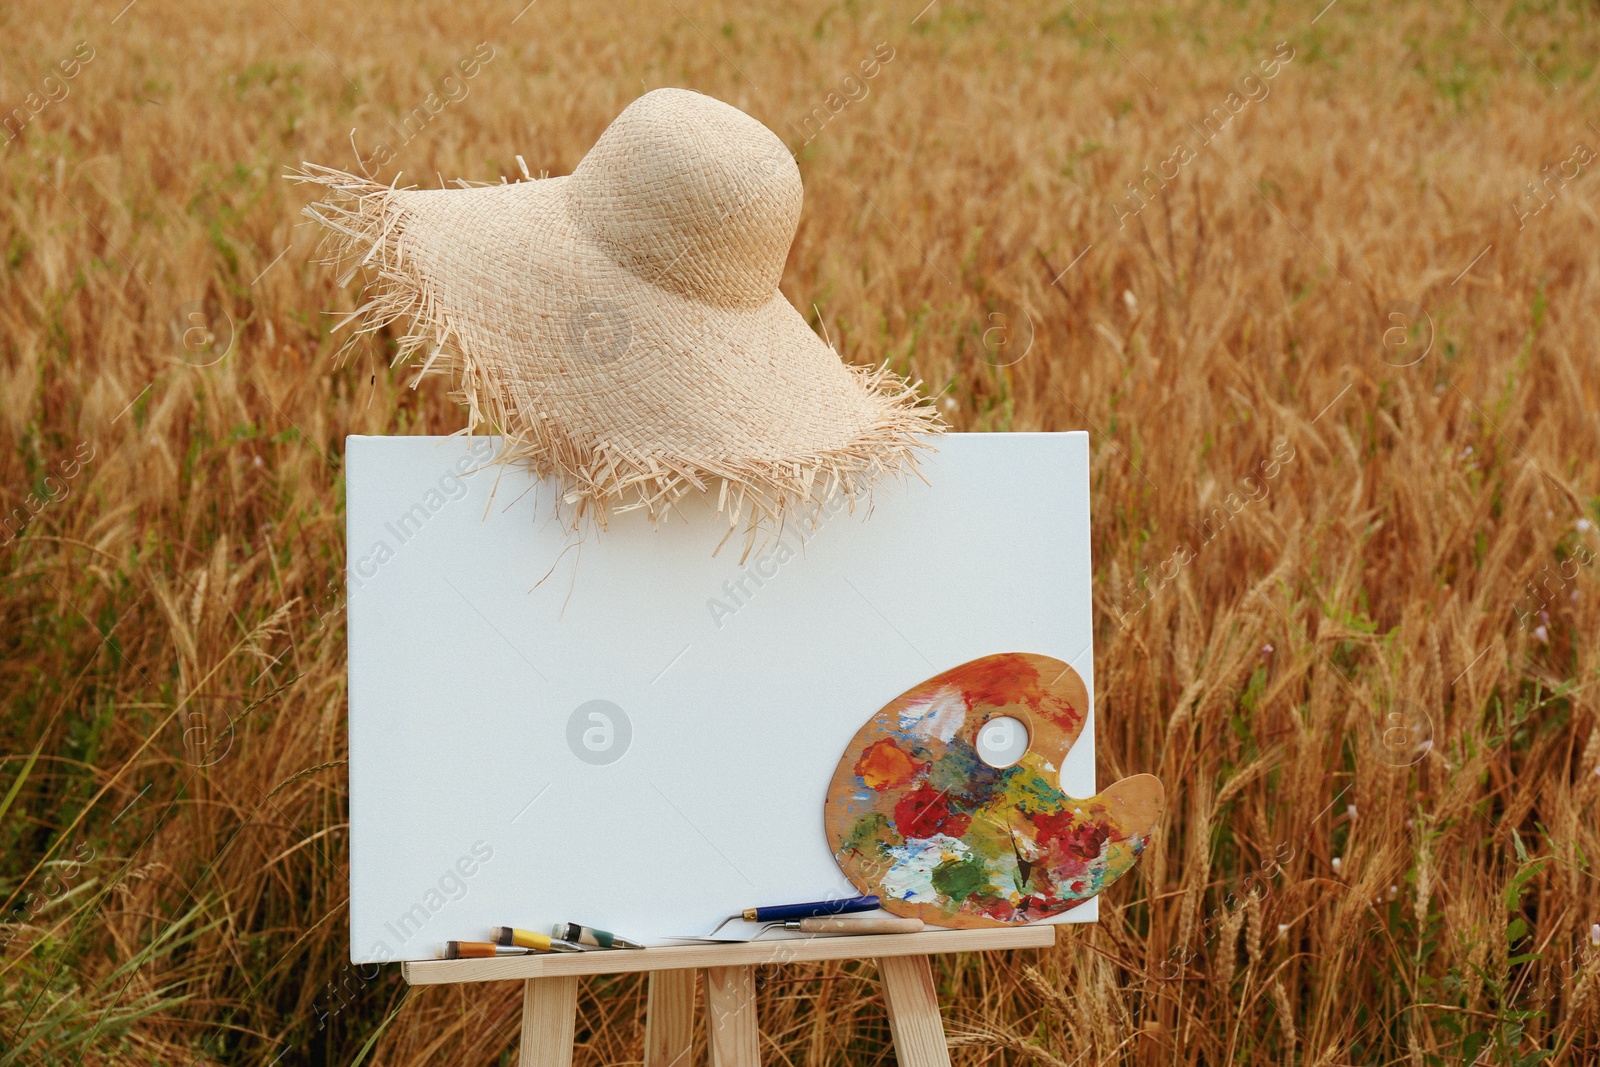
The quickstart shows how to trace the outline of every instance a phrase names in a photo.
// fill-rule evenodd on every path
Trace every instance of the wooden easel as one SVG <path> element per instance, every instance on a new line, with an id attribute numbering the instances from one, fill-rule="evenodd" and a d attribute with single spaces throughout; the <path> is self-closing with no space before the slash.
<path id="1" fill-rule="evenodd" d="M 406 962 L 402 974 L 412 986 L 519 979 L 525 982 L 519 1061 L 520 1067 L 568 1067 L 572 1060 L 579 976 L 650 971 L 644 1067 L 691 1067 L 696 970 L 705 969 L 709 1040 L 713 1067 L 758 1067 L 760 1059 L 755 997 L 755 969 L 757 965 L 862 958 L 877 960 L 899 1067 L 948 1067 L 950 1061 L 928 957 L 932 954 L 1050 946 L 1056 940 L 1054 924 L 988 930 L 938 930 L 896 935 L 820 936 L 723 945 L 704 944 L 571 954 L 546 954 L 463 960 Z"/>

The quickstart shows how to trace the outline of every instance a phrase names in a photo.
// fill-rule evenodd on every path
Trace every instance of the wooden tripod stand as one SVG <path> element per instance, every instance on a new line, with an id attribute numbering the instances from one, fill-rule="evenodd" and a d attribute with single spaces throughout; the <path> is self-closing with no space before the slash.
<path id="1" fill-rule="evenodd" d="M 1055 943 L 1053 924 L 987 930 L 938 930 L 896 935 L 827 936 L 720 945 L 705 944 L 573 954 L 531 955 L 467 960 L 406 962 L 402 974 L 411 985 L 510 980 L 525 981 L 519 1062 L 522 1067 L 567 1067 L 571 1064 L 579 977 L 585 975 L 650 971 L 644 1067 L 690 1067 L 694 1022 L 695 970 L 705 969 L 712 1067 L 758 1067 L 760 1060 L 755 994 L 755 966 L 766 964 L 868 958 L 877 960 L 899 1067 L 948 1067 L 950 1062 L 928 956 L 936 953 L 1043 947 Z"/>

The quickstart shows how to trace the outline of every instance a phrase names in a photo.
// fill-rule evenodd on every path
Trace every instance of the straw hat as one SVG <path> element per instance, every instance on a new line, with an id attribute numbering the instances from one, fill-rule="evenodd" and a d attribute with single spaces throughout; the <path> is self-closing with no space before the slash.
<path id="1" fill-rule="evenodd" d="M 837 488 L 853 494 L 886 471 L 914 469 L 918 437 L 942 428 L 910 384 L 887 369 L 846 366 L 777 289 L 801 210 L 802 187 L 795 161 L 775 134 L 736 108 L 690 90 L 658 88 L 628 105 L 568 177 L 434 190 L 400 189 L 308 163 L 294 177 L 326 186 L 326 200 L 306 210 L 331 230 L 328 262 L 368 272 L 365 302 L 350 315 L 369 333 L 399 319 L 409 323 L 396 362 L 422 352 L 423 371 L 453 371 L 474 427 L 504 434 L 510 457 L 563 480 L 566 502 L 604 522 L 608 508 L 642 507 L 658 518 L 688 489 L 719 488 L 718 505 L 734 526 L 744 513 L 752 524 L 810 508 Z"/>

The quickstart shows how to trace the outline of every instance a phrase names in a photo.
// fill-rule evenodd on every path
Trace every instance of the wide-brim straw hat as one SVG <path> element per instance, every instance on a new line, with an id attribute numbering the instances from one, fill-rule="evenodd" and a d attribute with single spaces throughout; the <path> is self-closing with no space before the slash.
<path id="1" fill-rule="evenodd" d="M 751 116 L 708 96 L 681 89 L 657 89 L 635 100 L 614 120 L 570 176 L 434 190 L 388 187 L 344 172 L 307 164 L 295 176 L 327 187 L 326 199 L 306 210 L 332 231 L 327 260 L 368 277 L 364 301 L 351 315 L 365 333 L 402 321 L 397 361 L 422 353 L 422 372 L 453 371 L 469 415 L 469 427 L 503 434 L 507 457 L 562 479 L 565 503 L 604 522 L 608 509 L 642 507 L 658 518 L 685 492 L 714 490 L 731 527 L 744 515 L 752 524 L 808 509 L 838 490 L 854 496 L 884 472 L 915 469 L 915 453 L 941 425 L 910 383 L 888 369 L 850 366 L 815 334 L 777 288 L 803 203 L 799 169 L 779 138 Z"/>

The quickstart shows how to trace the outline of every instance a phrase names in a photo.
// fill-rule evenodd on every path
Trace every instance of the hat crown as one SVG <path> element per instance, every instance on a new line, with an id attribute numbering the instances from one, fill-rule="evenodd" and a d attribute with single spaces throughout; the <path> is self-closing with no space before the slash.
<path id="1" fill-rule="evenodd" d="M 568 191 L 573 214 L 582 228 L 616 260 L 647 281 L 718 306 L 749 307 L 767 303 L 775 293 L 800 214 L 803 194 L 798 169 L 782 141 L 761 123 L 732 106 L 686 89 L 657 89 L 637 99 L 614 120 L 569 178 Z"/>

